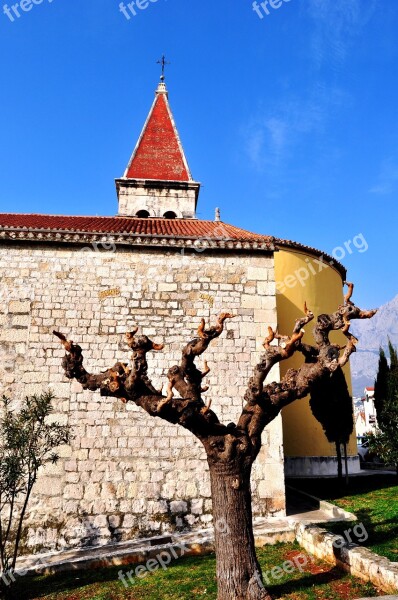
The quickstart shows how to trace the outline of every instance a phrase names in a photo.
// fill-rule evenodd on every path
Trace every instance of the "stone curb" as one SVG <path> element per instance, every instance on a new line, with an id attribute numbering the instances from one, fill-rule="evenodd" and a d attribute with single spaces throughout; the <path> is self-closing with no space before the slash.
<path id="1" fill-rule="evenodd" d="M 356 577 L 373 584 L 384 591 L 390 593 L 398 591 L 398 563 L 394 563 L 372 552 L 368 549 L 346 541 L 342 536 L 333 534 L 324 529 L 315 526 L 298 523 L 296 527 L 296 538 L 299 544 L 311 554 L 336 566 Z"/>
<path id="2" fill-rule="evenodd" d="M 92 569 L 143 563 L 163 552 L 168 552 L 174 556 L 196 556 L 208 554 L 214 551 L 214 536 L 213 529 L 209 528 L 195 532 L 167 535 L 162 538 L 149 538 L 131 542 L 121 542 L 117 544 L 76 549 L 60 553 L 50 553 L 32 556 L 22 557 L 17 561 L 17 574 L 32 576 L 39 575 L 47 575 L 76 570 Z M 280 542 L 291 542 L 295 540 L 294 525 L 278 520 L 271 528 L 267 519 L 259 519 L 255 526 L 255 539 L 257 547 L 274 544 Z"/>
<path id="3" fill-rule="evenodd" d="M 164 536 L 165 542 L 158 538 L 149 538 L 131 542 L 122 542 L 110 545 L 96 546 L 88 548 L 80 548 L 75 550 L 57 553 L 51 553 L 25 557 L 21 557 L 17 562 L 17 574 L 32 576 L 39 575 L 48 575 L 77 570 L 94 569 L 143 563 L 163 552 L 177 553 L 182 556 L 181 547 L 184 547 L 184 556 L 204 555 L 214 551 L 214 542 L 212 530 L 202 530 L 195 534 Z"/>

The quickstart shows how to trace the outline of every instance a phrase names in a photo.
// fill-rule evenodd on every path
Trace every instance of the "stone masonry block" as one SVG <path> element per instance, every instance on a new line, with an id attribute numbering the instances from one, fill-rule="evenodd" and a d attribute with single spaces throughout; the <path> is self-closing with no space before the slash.
<path id="1" fill-rule="evenodd" d="M 30 312 L 31 302 L 29 301 L 20 301 L 14 300 L 9 303 L 9 307 L 8 308 L 10 313 L 24 314 L 28 314 Z"/>

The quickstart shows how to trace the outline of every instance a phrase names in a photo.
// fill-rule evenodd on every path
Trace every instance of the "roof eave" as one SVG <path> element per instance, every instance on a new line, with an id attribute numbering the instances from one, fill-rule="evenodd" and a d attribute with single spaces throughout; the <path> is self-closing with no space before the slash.
<path id="1" fill-rule="evenodd" d="M 275 244 L 276 248 L 296 250 L 315 257 L 318 259 L 322 259 L 323 263 L 328 266 L 335 269 L 340 275 L 345 282 L 347 275 L 347 270 L 345 266 L 333 257 L 327 253 L 321 251 L 321 250 L 296 242 L 290 240 L 286 240 L 275 238 Z"/>
<path id="2" fill-rule="evenodd" d="M 203 239 L 193 236 L 152 235 L 144 234 L 95 232 L 47 229 L 7 228 L 2 227 L 0 231 L 0 241 L 25 242 L 68 244 L 77 244 L 99 242 L 106 240 L 107 244 L 127 246 L 182 248 L 196 250 L 200 247 L 200 251 L 217 249 L 224 250 L 235 250 L 273 253 L 275 249 L 273 243 L 267 240 L 254 240 L 227 238 L 209 238 Z"/>

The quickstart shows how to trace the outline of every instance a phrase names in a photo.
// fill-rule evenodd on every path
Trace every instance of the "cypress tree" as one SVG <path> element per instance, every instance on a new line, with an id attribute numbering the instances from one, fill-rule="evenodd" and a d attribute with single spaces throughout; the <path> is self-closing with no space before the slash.
<path id="1" fill-rule="evenodd" d="M 377 420 L 380 426 L 383 419 L 383 411 L 385 404 L 387 400 L 388 392 L 388 384 L 390 369 L 384 350 L 380 347 L 379 354 L 379 361 L 378 372 L 377 377 L 375 381 L 374 402 L 377 415 Z"/>
<path id="2" fill-rule="evenodd" d="M 379 369 L 375 384 L 375 405 L 377 413 L 378 429 L 370 437 L 370 449 L 384 460 L 386 464 L 395 466 L 398 474 L 398 356 L 397 351 L 389 340 L 388 348 L 389 352 L 390 363 L 389 366 L 384 351 L 380 349 Z"/>

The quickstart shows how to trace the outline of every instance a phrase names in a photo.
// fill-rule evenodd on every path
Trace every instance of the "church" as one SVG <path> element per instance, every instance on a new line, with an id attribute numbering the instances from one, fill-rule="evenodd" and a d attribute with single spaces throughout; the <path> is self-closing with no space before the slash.
<path id="1" fill-rule="evenodd" d="M 88 371 L 101 371 L 128 356 L 123 334 L 136 326 L 165 347 L 163 352 L 150 357 L 149 369 L 159 390 L 166 381 L 165 373 L 179 358 L 185 342 L 194 337 L 202 316 L 208 321 L 224 310 L 238 315 L 205 354 L 211 371 L 208 381 L 214 409 L 223 422 L 235 421 L 240 412 L 247 383 L 260 354 L 268 325 L 289 335 L 296 319 L 302 315 L 305 301 L 315 314 L 334 311 L 343 300 L 344 267 L 328 255 L 300 243 L 251 232 L 221 221 L 219 209 L 212 222 L 196 218 L 201 184 L 193 178 L 170 107 L 168 92 L 163 75 L 142 132 L 122 177 L 115 179 L 119 213 L 113 217 L 2 213 L 0 221 L 0 393 L 16 399 L 50 390 L 54 393 L 55 421 L 72 426 L 74 437 L 70 446 L 61 449 L 61 461 L 41 474 L 30 503 L 26 551 L 56 550 L 90 544 L 101 544 L 208 525 L 212 519 L 210 489 L 206 458 L 200 444 L 184 429 L 150 417 L 138 407 L 82 390 L 80 384 L 65 379 L 61 365 L 63 350 L 52 333 L 57 328 L 82 346 Z M 307 399 L 290 405 L 265 431 L 262 450 L 254 466 L 252 486 L 254 516 L 280 516 L 285 514 L 285 475 L 318 476 L 336 473 L 336 453 L 312 414 Z M 271 379 L 278 380 L 289 368 L 301 363 L 297 355 L 273 369 Z M 354 433 L 348 447 L 350 471 L 360 470 Z M 305 334 L 311 342 L 311 327 Z"/>

